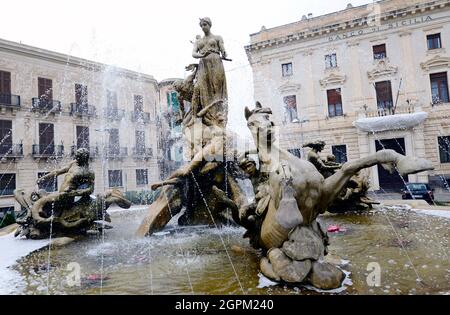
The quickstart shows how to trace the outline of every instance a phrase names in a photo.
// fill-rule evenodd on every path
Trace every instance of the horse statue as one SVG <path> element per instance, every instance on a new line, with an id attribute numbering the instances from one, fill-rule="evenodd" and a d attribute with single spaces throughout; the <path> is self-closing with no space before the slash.
<path id="1" fill-rule="evenodd" d="M 265 276 L 273 280 L 291 283 L 309 283 L 320 289 L 334 289 L 340 287 L 345 275 L 338 267 L 322 261 L 327 252 L 328 236 L 316 219 L 337 199 L 353 176 L 362 170 L 378 164 L 391 171 L 395 169 L 402 175 L 412 174 L 434 169 L 428 160 L 404 156 L 392 150 L 383 150 L 359 159 L 347 162 L 335 170 L 334 174 L 325 178 L 311 162 L 300 159 L 287 151 L 278 147 L 276 143 L 277 135 L 271 109 L 265 108 L 258 102 L 253 110 L 245 109 L 245 116 L 257 149 L 254 153 L 258 154 L 259 168 L 257 173 L 253 172 L 253 176 L 258 176 L 262 180 L 255 180 L 259 184 L 254 190 L 265 192 L 256 196 L 256 207 L 243 207 L 239 210 L 240 222 L 248 231 L 247 235 L 254 247 L 263 249 L 265 255 L 260 262 L 260 269 Z M 248 170 L 251 163 L 245 158 L 242 164 L 245 166 L 244 171 Z"/>

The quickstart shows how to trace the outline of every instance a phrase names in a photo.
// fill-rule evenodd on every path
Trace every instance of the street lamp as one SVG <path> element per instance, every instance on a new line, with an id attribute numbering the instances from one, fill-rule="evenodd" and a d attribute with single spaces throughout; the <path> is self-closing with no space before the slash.
<path id="1" fill-rule="evenodd" d="M 309 122 L 310 121 L 309 118 L 302 118 L 301 120 L 297 119 L 296 119 L 291 122 L 295 123 L 300 124 L 301 128 L 301 150 L 301 156 L 303 159 L 304 155 L 304 147 L 303 149 L 304 142 L 304 138 L 303 127 L 303 123 Z"/>

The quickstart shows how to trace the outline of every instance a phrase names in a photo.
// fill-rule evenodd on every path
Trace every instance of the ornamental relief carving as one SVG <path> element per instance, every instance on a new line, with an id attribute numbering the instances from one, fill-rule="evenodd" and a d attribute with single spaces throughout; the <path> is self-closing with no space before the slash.
<path id="1" fill-rule="evenodd" d="M 342 85 L 346 80 L 346 75 L 342 75 L 336 72 L 330 72 L 327 76 L 320 80 L 319 81 L 320 85 L 325 88 L 331 85 Z"/>
<path id="2" fill-rule="evenodd" d="M 279 86 L 278 90 L 280 93 L 295 92 L 299 91 L 301 87 L 302 86 L 298 83 L 288 81 L 283 84 Z"/>
<path id="3" fill-rule="evenodd" d="M 432 58 L 420 64 L 421 68 L 425 71 L 430 71 L 437 68 L 449 68 L 450 66 L 450 57 L 449 57 L 437 55 Z"/>
<path id="4" fill-rule="evenodd" d="M 396 74 L 398 70 L 398 67 L 390 64 L 388 59 L 386 57 L 385 59 L 381 59 L 376 61 L 375 66 L 375 68 L 370 71 L 367 72 L 368 76 L 370 80 L 375 80 L 380 77 L 383 76 L 392 76 Z"/>

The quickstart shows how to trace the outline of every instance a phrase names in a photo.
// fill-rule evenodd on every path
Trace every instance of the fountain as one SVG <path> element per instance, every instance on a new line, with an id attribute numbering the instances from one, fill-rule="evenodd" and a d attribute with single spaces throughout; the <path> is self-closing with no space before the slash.
<path id="1" fill-rule="evenodd" d="M 174 83 L 180 99 L 180 118 L 188 151 L 188 163 L 161 182 L 151 185 L 157 192 L 157 199 L 147 208 L 107 213 L 108 207 L 114 203 L 125 209 L 131 205 L 116 189 L 93 198 L 93 174 L 89 169 L 89 151 L 77 150 L 76 160 L 46 176 L 66 175 L 60 191 L 53 193 L 16 191 L 14 195 L 25 211 L 18 218 L 19 227 L 15 235 L 42 239 L 31 249 L 44 248 L 21 258 L 11 269 L 20 275 L 20 285 L 9 285 L 11 279 L 5 279 L 7 263 L 0 263 L 0 292 L 63 294 L 274 294 L 322 292 L 342 288 L 346 276 L 351 270 L 353 285 L 346 290 L 351 294 L 415 294 L 448 292 L 447 247 L 448 221 L 435 218 L 430 219 L 407 208 L 391 208 L 380 206 L 366 196 L 368 185 L 361 171 L 378 163 L 403 175 L 433 169 L 427 160 L 408 158 L 391 150 L 383 150 L 367 157 L 342 164 L 334 163 L 332 156 L 324 162 L 318 155 L 325 143 L 317 141 L 304 145 L 312 149 L 305 161 L 278 147 L 278 136 L 271 109 L 259 103 L 251 110 L 247 108 L 244 114 L 257 150 L 239 153 L 231 144 L 231 136 L 227 131 L 227 91 L 223 61 L 229 61 L 222 38 L 211 34 L 211 19 L 205 18 L 199 22 L 205 34 L 194 43 L 193 57 L 199 59 L 198 64 L 191 64 L 186 69 L 192 72 L 186 79 Z M 375 263 L 383 267 L 383 286 L 367 286 L 367 267 Z M 47 239 L 62 236 L 78 237 L 85 234 L 97 234 L 62 247 L 47 246 Z M 79 285 L 67 284 L 68 266 L 74 263 L 80 265 L 80 280 Z M 240 185 L 242 178 L 251 182 L 255 197 L 250 203 Z M 344 225 L 347 230 L 329 234 L 324 227 L 330 224 Z M 106 234 L 107 220 L 115 223 L 114 228 Z M 0 252 L 7 237 L 0 234 Z M 341 213 L 350 210 L 368 210 L 372 211 Z M 326 211 L 340 215 L 323 215 Z"/>
<path id="2" fill-rule="evenodd" d="M 340 287 L 345 277 L 344 273 L 337 267 L 323 260 L 327 253 L 328 237 L 326 232 L 315 219 L 329 208 L 350 203 L 357 207 L 367 208 L 371 201 L 364 198 L 364 184 L 356 177 L 361 170 L 379 164 L 388 169 L 396 169 L 403 175 L 434 169 L 429 161 L 422 159 L 410 159 L 391 150 L 383 150 L 367 157 L 340 165 L 326 165 L 317 156 L 324 143 L 308 145 L 314 148 L 307 162 L 276 146 L 277 135 L 270 108 L 264 108 L 258 101 L 254 110 L 245 109 L 245 117 L 255 143 L 256 151 L 244 153 L 239 165 L 236 159 L 238 155 L 235 150 L 230 150 L 226 128 L 227 105 L 226 81 L 222 60 L 228 60 L 221 37 L 211 34 L 210 29 L 212 24 L 209 18 L 200 19 L 200 25 L 206 36 L 198 38 L 194 45 L 193 57 L 200 59 L 199 64 L 187 66 L 193 73 L 187 79 L 175 85 L 183 101 L 191 103 L 190 110 L 185 110 L 183 106 L 180 114 L 185 135 L 191 149 L 190 162 L 172 174 L 167 180 L 153 185 L 153 189 L 163 187 L 160 196 L 151 206 L 137 233 L 141 236 L 150 235 L 163 229 L 166 224 L 185 207 L 185 212 L 177 222 L 181 225 L 211 224 L 217 226 L 230 219 L 247 229 L 245 236 L 255 248 L 263 250 L 264 255 L 259 264 L 263 274 L 272 280 L 294 284 L 308 283 L 319 289 L 331 290 Z M 255 202 L 248 205 L 236 180 L 239 175 L 235 168 L 238 164 L 251 179 L 255 192 Z M 255 161 L 248 158 L 249 153 L 257 154 L 259 165 L 257 170 Z M 358 198 L 349 198 L 357 193 Z"/>

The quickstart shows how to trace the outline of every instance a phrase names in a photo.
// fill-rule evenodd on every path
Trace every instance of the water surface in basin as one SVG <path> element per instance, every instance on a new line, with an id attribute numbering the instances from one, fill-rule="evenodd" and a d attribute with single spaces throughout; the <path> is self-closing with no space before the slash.
<path id="1" fill-rule="evenodd" d="M 243 230 L 239 228 L 225 228 L 220 230 L 207 228 L 189 229 L 177 229 L 171 233 L 138 240 L 133 235 L 142 218 L 142 211 L 113 213 L 114 229 L 106 232 L 104 237 L 91 237 L 51 251 L 50 268 L 48 268 L 48 249 L 33 253 L 19 261 L 14 267 L 21 275 L 25 284 L 25 290 L 15 293 L 39 294 L 61 294 L 272 294 L 319 294 L 302 287 L 280 286 L 259 288 L 258 266 L 260 254 L 248 246 L 248 241 L 242 238 Z M 350 273 L 353 284 L 340 294 L 450 294 L 449 234 L 450 220 L 416 213 L 406 209 L 383 208 L 366 214 L 325 215 L 320 218 L 322 225 L 338 224 L 347 231 L 331 234 L 329 251 L 334 260 L 342 259 L 349 261 L 342 268 Z M 381 275 L 379 288 L 367 285 L 368 263 L 377 263 L 380 267 Z M 67 267 L 72 261 L 79 264 L 82 276 L 81 286 L 70 286 L 66 280 L 73 279 Z"/>

